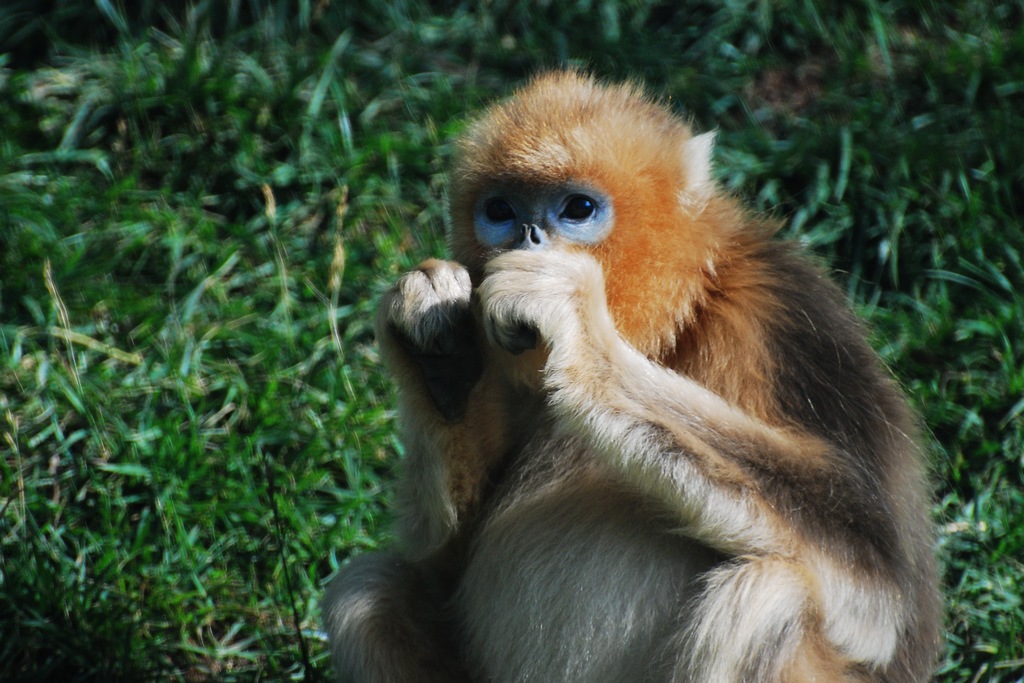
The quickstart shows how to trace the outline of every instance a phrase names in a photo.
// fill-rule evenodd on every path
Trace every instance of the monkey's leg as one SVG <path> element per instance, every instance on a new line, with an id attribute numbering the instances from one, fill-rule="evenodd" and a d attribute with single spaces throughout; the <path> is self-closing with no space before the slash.
<path id="1" fill-rule="evenodd" d="M 346 566 L 328 588 L 323 605 L 324 622 L 330 638 L 332 660 L 336 679 L 344 683 L 457 683 L 470 681 L 458 661 L 451 624 L 442 617 L 445 611 L 416 566 L 390 553 L 375 553 L 357 557 Z"/>
<path id="2" fill-rule="evenodd" d="M 833 683 L 864 683 L 902 679 L 872 677 L 868 666 L 853 660 L 831 642 L 821 622 L 822 597 L 817 590 L 818 580 L 800 561 L 774 557 L 747 557 L 718 566 L 703 577 L 704 591 L 688 608 L 684 628 L 679 635 L 673 683 L 702 683 L 706 681 L 774 683 L 810 683 L 818 681 Z"/>

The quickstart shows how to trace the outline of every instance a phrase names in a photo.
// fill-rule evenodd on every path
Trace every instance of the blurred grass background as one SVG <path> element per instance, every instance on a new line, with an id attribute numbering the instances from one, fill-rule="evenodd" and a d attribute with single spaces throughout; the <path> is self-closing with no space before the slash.
<path id="1" fill-rule="evenodd" d="M 938 681 L 1024 681 L 1024 264 L 1024 1 L 865 0 L 829 5 L 802 0 L 457 2 L 453 0 L 225 0 L 220 1 L 6 0 L 0 7 L 0 661 L 0 681 L 327 680 L 329 674 L 316 604 L 325 583 L 347 556 L 386 543 L 387 473 L 402 451 L 394 436 L 391 390 L 378 367 L 370 328 L 375 298 L 399 272 L 443 250 L 444 169 L 463 118 L 541 67 L 577 63 L 607 78 L 641 77 L 702 129 L 717 129 L 720 183 L 786 221 L 785 236 L 799 240 L 831 266 L 874 331 L 873 341 L 923 415 L 935 464 L 936 514 L 948 601 L 948 637 Z"/>

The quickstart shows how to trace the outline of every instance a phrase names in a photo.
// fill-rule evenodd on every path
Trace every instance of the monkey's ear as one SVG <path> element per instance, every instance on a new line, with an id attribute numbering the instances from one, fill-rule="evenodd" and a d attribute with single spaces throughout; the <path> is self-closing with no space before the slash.
<path id="1" fill-rule="evenodd" d="M 711 159 L 714 146 L 715 132 L 711 131 L 693 137 L 685 142 L 682 149 L 683 163 L 687 173 L 686 186 L 683 190 L 692 196 L 704 196 L 712 190 L 713 182 L 711 175 Z"/>

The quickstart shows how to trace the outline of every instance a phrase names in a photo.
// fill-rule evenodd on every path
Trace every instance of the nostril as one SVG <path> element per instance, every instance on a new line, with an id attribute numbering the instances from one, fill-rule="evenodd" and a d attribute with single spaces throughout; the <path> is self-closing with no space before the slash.
<path id="1" fill-rule="evenodd" d="M 541 245 L 544 240 L 544 232 L 535 224 L 530 226 L 529 235 L 530 240 L 533 244 L 537 245 Z"/>

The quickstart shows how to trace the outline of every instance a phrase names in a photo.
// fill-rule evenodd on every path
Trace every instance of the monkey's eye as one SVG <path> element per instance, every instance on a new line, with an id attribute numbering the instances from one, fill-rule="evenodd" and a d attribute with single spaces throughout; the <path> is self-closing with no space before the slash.
<path id="1" fill-rule="evenodd" d="M 592 216 L 596 210 L 596 202 L 592 199 L 584 195 L 573 195 L 568 200 L 565 207 L 561 213 L 561 217 L 569 220 L 578 221 L 586 220 Z"/>
<path id="2" fill-rule="evenodd" d="M 515 216 L 515 212 L 512 206 L 505 200 L 498 198 L 491 198 L 485 203 L 484 210 L 484 214 L 489 221 L 496 223 L 502 223 L 514 220 Z"/>

